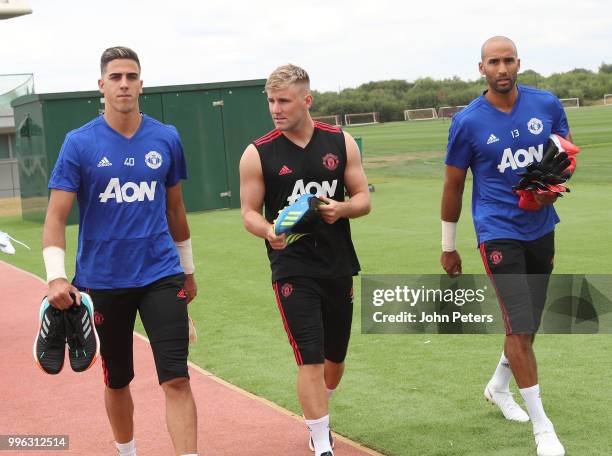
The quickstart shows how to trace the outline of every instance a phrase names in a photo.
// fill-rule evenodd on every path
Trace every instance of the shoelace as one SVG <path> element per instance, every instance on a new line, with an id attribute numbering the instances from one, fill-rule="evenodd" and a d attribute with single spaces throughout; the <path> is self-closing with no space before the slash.
<path id="1" fill-rule="evenodd" d="M 72 343 L 68 344 L 75 348 L 77 355 L 79 349 L 83 350 L 85 345 L 85 339 L 79 319 L 79 314 L 69 308 L 66 312 L 66 330 L 67 340 Z M 76 322 L 76 328 L 74 324 L 72 324 Z"/>
<path id="2" fill-rule="evenodd" d="M 59 329 L 60 325 L 63 321 L 64 316 L 62 311 L 55 309 L 53 309 L 51 313 L 51 324 L 49 325 L 49 329 L 47 337 L 48 345 L 49 348 L 59 347 L 63 347 L 66 342 L 65 336 L 59 333 Z"/>

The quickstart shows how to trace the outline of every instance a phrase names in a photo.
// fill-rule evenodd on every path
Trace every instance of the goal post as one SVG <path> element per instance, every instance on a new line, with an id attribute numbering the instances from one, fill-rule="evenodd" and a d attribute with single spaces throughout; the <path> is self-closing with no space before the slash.
<path id="1" fill-rule="evenodd" d="M 379 123 L 379 112 L 369 112 L 367 113 L 357 113 L 345 114 L 344 118 L 346 126 L 369 125 Z"/>
<path id="2" fill-rule="evenodd" d="M 459 105 L 457 106 L 444 106 L 439 108 L 438 111 L 438 118 L 452 118 L 456 113 L 460 111 L 468 105 Z"/>
<path id="3" fill-rule="evenodd" d="M 409 109 L 404 111 L 404 117 L 406 121 L 430 120 L 439 118 L 435 108 L 431 108 L 413 109 Z"/>
<path id="4" fill-rule="evenodd" d="M 564 108 L 579 108 L 580 106 L 579 98 L 562 98 L 560 99 L 559 99 L 561 103 Z"/>
<path id="5" fill-rule="evenodd" d="M 325 123 L 336 126 L 341 126 L 342 124 L 341 119 L 341 115 L 337 114 L 335 115 L 319 116 L 313 117 L 313 120 Z"/>

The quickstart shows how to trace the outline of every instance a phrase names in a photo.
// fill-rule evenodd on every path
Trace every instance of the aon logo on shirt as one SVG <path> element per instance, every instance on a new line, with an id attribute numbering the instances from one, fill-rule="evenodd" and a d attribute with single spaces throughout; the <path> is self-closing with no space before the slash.
<path id="1" fill-rule="evenodd" d="M 541 144 L 536 147 L 530 146 L 528 150 L 522 149 L 518 149 L 515 153 L 509 148 L 504 149 L 502 158 L 500 164 L 497 166 L 500 173 L 504 173 L 507 168 L 511 168 L 516 171 L 519 168 L 524 168 L 535 160 L 539 162 L 542 160 L 543 152 L 543 144 Z"/>
<path id="2" fill-rule="evenodd" d="M 302 195 L 308 193 L 312 193 L 318 196 L 325 196 L 332 198 L 336 191 L 338 181 L 335 178 L 332 182 L 324 181 L 322 183 L 314 182 L 310 182 L 305 185 L 303 179 L 299 179 L 295 183 L 292 194 L 287 199 L 288 203 L 292 204 Z"/>
<path id="3" fill-rule="evenodd" d="M 114 200 L 118 203 L 129 202 L 144 201 L 146 197 L 149 201 L 153 201 L 155 196 L 156 181 L 150 182 L 141 182 L 137 184 L 133 182 L 127 182 L 121 185 L 118 178 L 111 178 L 104 192 L 99 194 L 100 202 L 105 203 L 110 199 Z"/>

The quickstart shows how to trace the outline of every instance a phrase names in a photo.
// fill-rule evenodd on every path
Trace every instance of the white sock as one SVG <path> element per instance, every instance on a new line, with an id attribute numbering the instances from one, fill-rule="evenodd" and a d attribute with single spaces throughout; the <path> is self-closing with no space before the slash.
<path id="1" fill-rule="evenodd" d="M 133 438 L 130 442 L 124 443 L 116 443 L 116 446 L 119 452 L 119 456 L 136 456 L 136 453 L 135 442 Z"/>
<path id="2" fill-rule="evenodd" d="M 489 383 L 494 390 L 506 392 L 509 391 L 509 387 L 510 381 L 513 375 L 508 361 L 503 351 L 500 360 L 494 373 Z"/>
<path id="3" fill-rule="evenodd" d="M 531 387 L 520 389 L 520 393 L 524 400 L 527 408 L 528 413 L 533 424 L 534 434 L 546 430 L 553 430 L 554 427 L 552 423 L 545 413 L 540 395 L 540 390 L 539 383 Z"/>
<path id="4" fill-rule="evenodd" d="M 318 419 L 312 420 L 305 419 L 305 422 L 308 428 L 314 444 L 315 452 L 316 456 L 320 456 L 323 452 L 332 451 L 329 440 L 329 414 Z"/>
<path id="5" fill-rule="evenodd" d="M 197 453 L 192 453 L 188 454 L 184 454 L 180 456 L 198 456 Z"/>
<path id="6" fill-rule="evenodd" d="M 327 396 L 328 402 L 330 401 L 332 396 L 334 393 L 336 389 L 335 388 L 333 389 L 327 388 Z"/>

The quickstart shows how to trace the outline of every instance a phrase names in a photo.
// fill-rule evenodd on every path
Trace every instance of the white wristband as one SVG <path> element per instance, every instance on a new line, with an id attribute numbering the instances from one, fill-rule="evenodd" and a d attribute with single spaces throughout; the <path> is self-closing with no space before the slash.
<path id="1" fill-rule="evenodd" d="M 457 222 L 450 222 L 442 220 L 441 222 L 442 224 L 442 252 L 451 252 L 456 250 L 455 246 L 456 234 L 456 230 Z"/>
<path id="2" fill-rule="evenodd" d="M 190 238 L 183 241 L 175 242 L 180 260 L 181 267 L 182 267 L 185 274 L 193 274 L 195 270 L 195 266 L 193 260 L 193 255 L 192 250 L 191 239 Z"/>
<path id="3" fill-rule="evenodd" d="M 43 256 L 47 277 L 47 283 L 59 278 L 68 279 L 65 270 L 65 250 L 55 246 L 48 246 L 43 249 Z"/>

